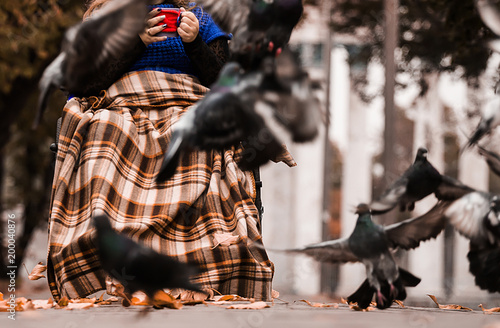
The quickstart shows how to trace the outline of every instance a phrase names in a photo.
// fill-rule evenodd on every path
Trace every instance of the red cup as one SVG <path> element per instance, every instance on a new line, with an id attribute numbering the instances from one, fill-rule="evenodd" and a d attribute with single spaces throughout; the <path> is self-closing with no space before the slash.
<path id="1" fill-rule="evenodd" d="M 168 8 L 164 9 L 162 8 L 160 12 L 155 16 L 160 16 L 164 15 L 165 17 L 163 20 L 156 24 L 156 26 L 160 26 L 164 24 L 167 24 L 166 28 L 156 35 L 163 36 L 174 37 L 178 36 L 177 29 L 179 25 L 180 21 L 180 10 L 177 8 Z"/>

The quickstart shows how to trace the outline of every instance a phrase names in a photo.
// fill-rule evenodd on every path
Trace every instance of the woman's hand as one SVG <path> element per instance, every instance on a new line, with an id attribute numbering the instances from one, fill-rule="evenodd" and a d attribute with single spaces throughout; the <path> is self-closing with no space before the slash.
<path id="1" fill-rule="evenodd" d="M 195 15 L 191 12 L 184 9 L 186 8 L 180 8 L 181 16 L 182 14 L 180 24 L 177 31 L 183 42 L 188 43 L 194 41 L 199 31 L 199 22 Z"/>
<path id="2" fill-rule="evenodd" d="M 165 36 L 154 36 L 160 32 L 167 26 L 164 25 L 154 26 L 163 20 L 166 17 L 163 15 L 156 17 L 161 9 L 157 8 L 149 12 L 147 18 L 146 27 L 144 31 L 139 35 L 145 45 L 147 46 L 152 43 L 165 40 L 168 38 Z"/>

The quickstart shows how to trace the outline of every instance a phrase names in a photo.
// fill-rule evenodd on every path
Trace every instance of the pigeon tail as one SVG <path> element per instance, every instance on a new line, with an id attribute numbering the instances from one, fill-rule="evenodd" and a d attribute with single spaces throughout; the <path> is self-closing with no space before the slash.
<path id="1" fill-rule="evenodd" d="M 363 309 L 366 309 L 370 304 L 376 291 L 376 289 L 371 286 L 368 281 L 368 279 L 365 279 L 363 283 L 359 286 L 357 290 L 347 298 L 348 303 L 357 303 L 358 306 Z"/>
<path id="2" fill-rule="evenodd" d="M 475 284 L 482 289 L 487 290 L 490 292 L 500 292 L 500 250 L 497 245 L 478 248 L 472 245 L 471 248 L 467 256 L 469 260 L 469 270 L 475 277 Z"/>

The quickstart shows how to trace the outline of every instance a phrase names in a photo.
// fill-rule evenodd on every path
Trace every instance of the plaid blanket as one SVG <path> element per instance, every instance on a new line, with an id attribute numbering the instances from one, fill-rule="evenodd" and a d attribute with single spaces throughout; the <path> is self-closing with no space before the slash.
<path id="1" fill-rule="evenodd" d="M 215 238 L 225 233 L 260 242 L 261 237 L 258 230 L 258 213 L 255 204 L 255 183 L 252 173 L 241 171 L 234 160 L 235 150 L 205 152 L 201 151 L 185 154 L 176 173 L 170 181 L 158 184 L 154 178 L 162 163 L 162 157 L 171 137 L 172 126 L 185 111 L 208 91 L 197 79 L 188 75 L 174 75 L 153 71 L 129 72 L 99 97 L 70 99 L 64 108 L 52 192 L 49 225 L 48 258 L 48 281 L 54 299 L 83 297 L 106 288 L 106 275 L 99 264 L 94 241 L 94 232 L 90 219 L 95 210 L 107 212 L 116 230 L 160 252 L 184 261 L 195 262 L 203 271 L 192 280 L 205 288 L 212 288 L 223 294 L 233 294 L 265 300 L 270 299 L 273 265 L 264 251 L 245 242 L 234 243 L 229 245 L 221 244 Z M 289 165 L 293 165 L 293 159 L 286 157 Z"/>

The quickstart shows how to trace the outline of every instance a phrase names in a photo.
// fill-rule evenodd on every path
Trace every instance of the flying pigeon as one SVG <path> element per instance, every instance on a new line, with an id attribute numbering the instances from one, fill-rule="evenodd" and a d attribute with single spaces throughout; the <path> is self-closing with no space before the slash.
<path id="1" fill-rule="evenodd" d="M 484 136 L 488 134 L 496 127 L 500 124 L 500 95 L 496 95 L 486 103 L 483 113 L 479 123 L 475 130 L 469 139 L 467 145 L 464 147 L 470 147 L 478 143 Z"/>
<path id="2" fill-rule="evenodd" d="M 428 222 L 440 222 L 444 220 L 448 222 L 461 234 L 470 240 L 470 249 L 467 256 L 469 260 L 469 270 L 475 277 L 476 284 L 482 289 L 486 289 L 492 292 L 500 292 L 500 197 L 494 194 L 480 191 L 472 191 L 455 200 L 447 201 L 441 201 L 431 210 L 415 220 L 422 220 Z"/>
<path id="3" fill-rule="evenodd" d="M 98 254 L 102 268 L 111 276 L 117 279 L 125 288 L 128 293 L 132 294 L 136 291 L 143 291 L 148 297 L 151 302 L 156 292 L 165 288 L 181 288 L 204 293 L 198 287 L 190 282 L 189 278 L 198 272 L 198 268 L 193 265 L 181 262 L 169 256 L 161 254 L 148 247 L 139 244 L 128 237 L 122 234 L 117 233 L 112 227 L 109 218 L 104 214 L 100 214 L 93 217 L 92 222 L 96 229 L 96 242 Z"/>
<path id="4" fill-rule="evenodd" d="M 65 34 L 62 44 L 62 49 L 60 53 L 45 70 L 39 84 L 40 94 L 37 106 L 37 114 L 34 124 L 35 128 L 39 125 L 49 96 L 56 88 L 62 88 L 71 94 L 77 94 L 94 80 L 99 79 L 107 64 L 115 58 L 129 51 L 136 43 L 139 34 L 145 26 L 145 19 L 148 11 L 147 6 L 148 0 L 112 0 L 107 3 L 90 18 L 68 29 Z"/>
<path id="5" fill-rule="evenodd" d="M 407 220 L 384 227 L 376 224 L 372 220 L 369 206 L 365 204 L 359 204 L 356 209 L 358 216 L 355 228 L 349 237 L 319 243 L 295 249 L 277 251 L 304 254 L 322 262 L 338 263 L 349 262 L 362 262 L 366 268 L 367 278 L 355 292 L 347 298 L 349 302 L 355 302 L 362 308 L 367 308 L 375 295 L 377 307 L 382 309 L 390 306 L 394 300 L 403 300 L 407 297 L 405 287 L 415 287 L 421 280 L 405 270 L 398 267 L 391 252 L 396 248 L 411 249 L 418 247 L 421 242 L 436 237 L 446 225 L 446 219 L 438 216 L 422 217 Z M 435 211 L 444 209 L 443 205 L 439 205 Z"/>
<path id="6" fill-rule="evenodd" d="M 242 170 L 250 170 L 264 164 L 281 152 L 283 143 L 278 137 L 288 133 L 294 142 L 307 142 L 316 137 L 321 119 L 321 110 L 319 101 L 315 93 L 317 87 L 300 65 L 296 56 L 286 48 L 279 57 L 266 56 L 258 70 L 243 72 L 240 63 L 230 62 L 224 66 L 218 78 L 204 98 L 187 111 L 173 127 L 173 134 L 157 179 L 159 181 L 166 181 L 174 174 L 182 152 L 190 149 L 221 150 L 229 147 L 243 145 L 243 150 L 238 164 Z"/>
<path id="7" fill-rule="evenodd" d="M 442 176 L 427 159 L 427 149 L 419 147 L 414 163 L 404 172 L 402 176 L 393 183 L 377 200 L 373 201 L 370 205 L 373 214 L 382 214 L 388 212 L 398 205 L 400 211 L 413 210 L 416 202 L 433 193 L 434 193 L 438 199 L 455 199 L 473 190 L 450 177 Z"/>
<path id="8" fill-rule="evenodd" d="M 259 166 L 281 150 L 281 144 L 271 132 L 267 130 L 264 119 L 255 112 L 254 107 L 258 94 L 258 90 L 264 76 L 262 72 L 243 74 L 239 64 L 231 62 L 224 66 L 217 80 L 212 86 L 210 91 L 175 123 L 169 146 L 165 154 L 161 168 L 157 177 L 157 181 L 167 181 L 175 172 L 182 152 L 191 149 L 202 149 L 206 150 L 215 149 L 221 150 L 233 146 L 238 146 L 241 141 L 248 140 L 257 142 L 266 133 L 266 139 L 262 146 L 261 151 L 256 153 L 250 164 L 255 167 Z"/>
<path id="9" fill-rule="evenodd" d="M 280 49 L 284 48 L 288 42 L 293 29 L 299 21 L 303 13 L 303 7 L 302 0 L 198 0 L 198 4 L 213 17 L 214 21 L 225 31 L 234 35 L 230 48 L 232 55 L 232 61 L 237 61 L 246 69 L 254 69 L 260 65 L 261 59 L 270 54 L 279 54 Z"/>
<path id="10" fill-rule="evenodd" d="M 488 165 L 491 171 L 492 171 L 498 176 L 500 176 L 500 156 L 496 153 L 488 150 L 480 146 L 478 146 L 477 145 L 479 154 L 483 156 L 487 162 Z"/>

